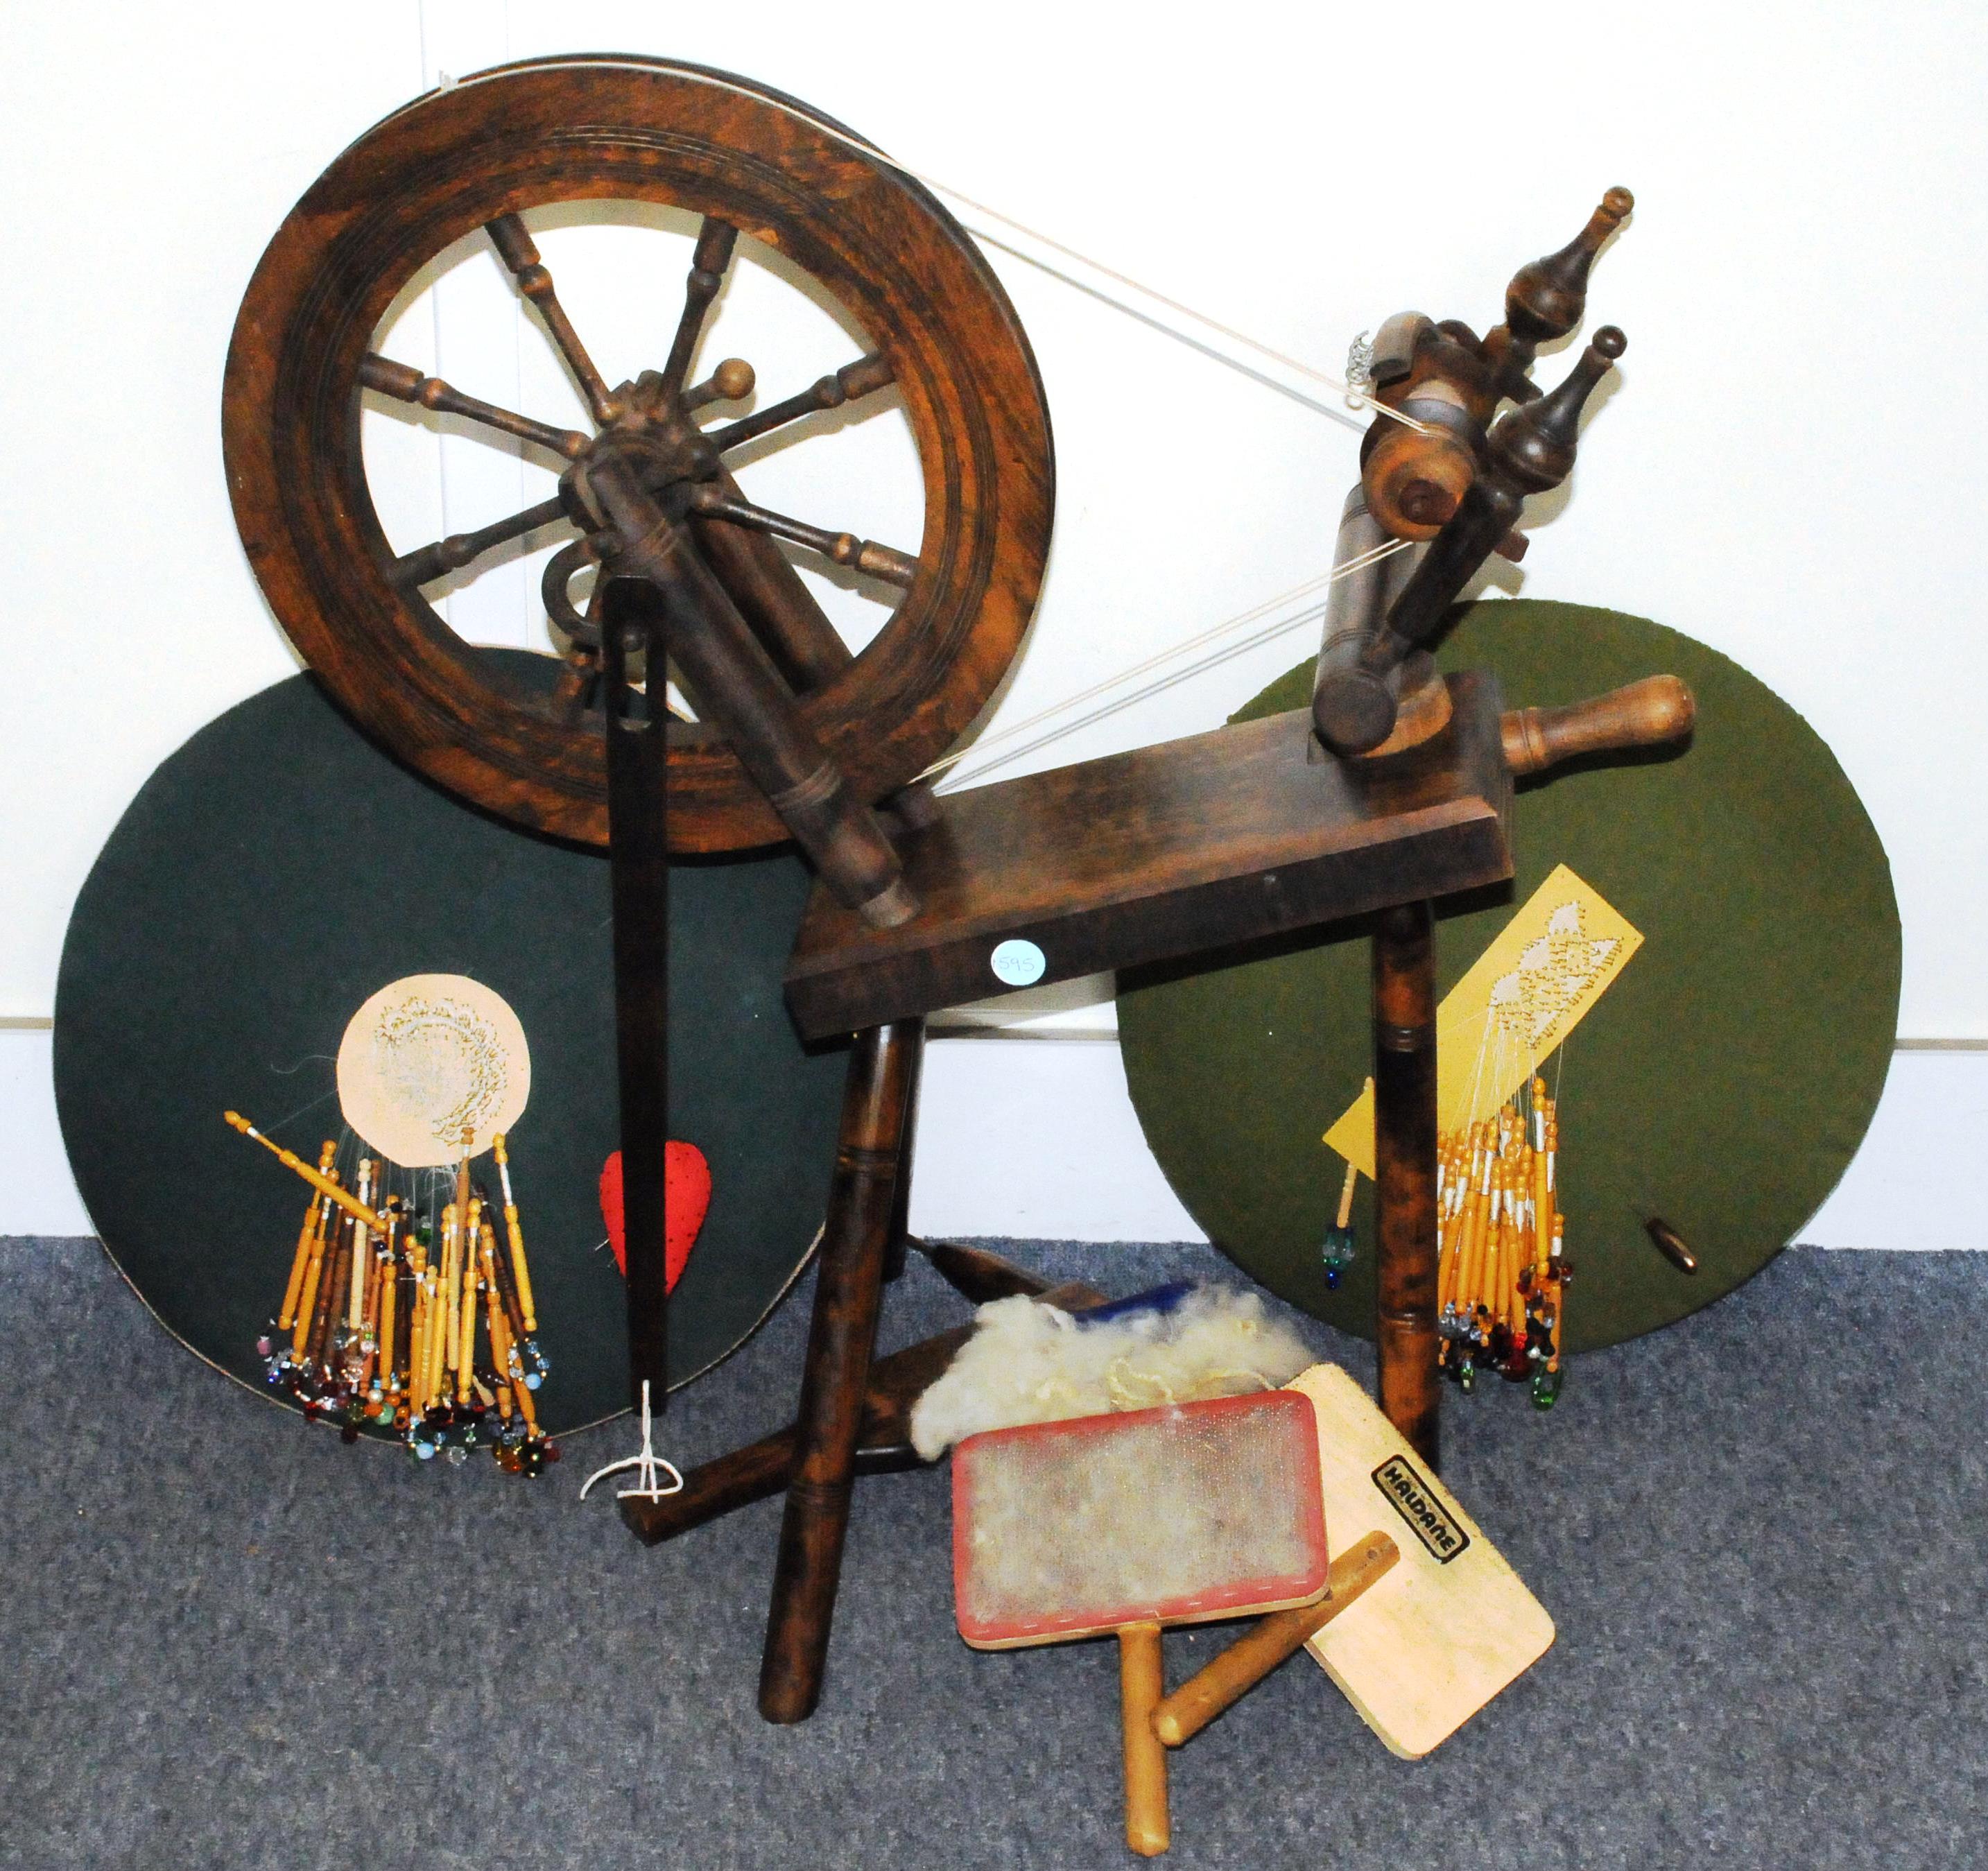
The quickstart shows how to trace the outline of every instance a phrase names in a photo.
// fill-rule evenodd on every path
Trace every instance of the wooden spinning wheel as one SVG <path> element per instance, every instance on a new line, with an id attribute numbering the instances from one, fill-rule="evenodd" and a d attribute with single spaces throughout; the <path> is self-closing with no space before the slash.
<path id="1" fill-rule="evenodd" d="M 1019 646 L 1035 602 L 1050 533 L 1053 469 L 1047 411 L 1033 356 L 1006 296 L 972 242 L 927 190 L 765 88 L 674 62 L 617 56 L 545 59 L 503 67 L 428 94 L 387 118 L 346 150 L 296 206 L 263 255 L 239 314 L 228 363 L 223 428 L 232 498 L 248 553 L 281 623 L 342 704 L 393 751 L 451 790 L 522 825 L 598 844 L 607 842 L 607 770 L 603 717 L 583 705 L 597 651 L 582 628 L 558 693 L 536 704 L 496 684 L 423 597 L 423 588 L 536 529 L 562 522 L 579 530 L 560 573 L 618 547 L 590 478 L 611 454 L 646 498 L 688 529 L 698 556 L 795 695 L 799 722 L 864 804 L 894 792 L 951 745 L 991 695 Z M 373 352 L 374 332 L 397 293 L 436 254 L 482 226 L 563 354 L 593 418 L 590 435 L 501 409 Z M 682 316 L 658 308 L 654 367 L 617 387 L 605 383 L 563 310 L 522 217 L 539 207 L 609 198 L 688 209 L 703 217 Z M 752 506 L 729 475 L 728 456 L 783 424 L 894 385 L 917 445 L 926 520 L 915 557 Z M 556 499 L 410 553 L 396 553 L 376 516 L 359 442 L 361 389 L 370 388 L 540 445 L 567 463 Z M 869 355 L 741 419 L 698 427 L 698 413 L 750 377 L 729 364 L 701 384 L 688 381 L 705 320 L 742 234 L 791 259 L 871 336 Z M 670 845 L 713 851 L 771 843 L 789 833 L 717 723 L 669 722 Z M 782 536 L 902 588 L 902 597 L 876 639 L 852 657 L 775 540 Z"/>
<path id="2" fill-rule="evenodd" d="M 1506 549 L 1523 503 L 1571 472 L 1581 409 L 1625 342 L 1606 327 L 1550 393 L 1526 378 L 1534 347 L 1579 323 L 1594 254 L 1630 204 L 1611 197 L 1575 242 L 1514 277 L 1505 323 L 1487 336 L 1401 313 L 1376 340 L 1374 381 L 1414 440 L 1371 451 L 1379 503 L 1350 496 L 1311 709 L 936 799 L 911 782 L 955 742 L 992 694 L 1027 628 L 1049 543 L 1053 469 L 1043 388 L 1013 308 L 968 237 L 922 187 L 828 120 L 759 86 L 679 63 L 592 56 L 509 66 L 431 93 L 375 127 L 337 159 L 277 232 L 248 289 L 228 360 L 225 428 L 232 494 L 248 553 L 279 619 L 339 700 L 390 749 L 448 788 L 517 823 L 610 849 L 632 1404 L 665 1393 L 663 1140 L 668 1132 L 668 854 L 796 840 L 820 877 L 786 969 L 788 1010 L 806 1038 L 854 1034 L 796 1426 L 692 1472 L 681 1494 L 623 1506 L 651 1542 L 782 1487 L 787 1493 L 759 1690 L 769 1720 L 801 1720 L 819 1697 L 858 1454 L 892 1465 L 909 1396 L 948 1343 L 872 1363 L 881 1287 L 903 1260 L 924 1017 L 982 995 L 1373 915 L 1381 1402 L 1425 1460 L 1435 1459 L 1435 1030 L 1430 901 L 1509 878 L 1511 783 L 1564 757 L 1672 739 L 1689 729 L 1690 697 L 1666 678 L 1568 709 L 1507 713 L 1486 672 L 1438 677 L 1425 647 L 1486 553 Z M 424 266 L 480 228 L 536 311 L 592 413 L 586 433 L 495 407 L 372 349 L 383 317 Z M 388 543 L 366 482 L 360 414 L 365 392 L 398 398 L 538 446 L 564 464 L 556 499 L 404 554 Z M 890 386 L 901 399 L 919 458 L 925 519 L 915 556 L 754 506 L 731 474 L 746 442 Z M 621 198 L 701 217 L 682 312 L 658 312 L 654 367 L 610 387 L 566 315 L 524 216 L 559 205 Z M 812 387 L 729 423 L 699 415 L 752 387 L 742 362 L 690 381 L 699 339 L 743 239 L 797 266 L 867 337 L 867 353 Z M 422 595 L 448 574 L 556 522 L 576 532 L 547 568 L 547 611 L 573 641 L 567 679 L 543 703 L 496 685 Z M 783 540 L 902 590 L 875 641 L 854 655 L 807 592 Z M 666 721 L 656 670 L 666 654 L 699 719 Z M 604 574 L 587 617 L 567 602 L 566 580 L 590 560 Z M 1434 537 L 1383 564 L 1391 513 Z"/>

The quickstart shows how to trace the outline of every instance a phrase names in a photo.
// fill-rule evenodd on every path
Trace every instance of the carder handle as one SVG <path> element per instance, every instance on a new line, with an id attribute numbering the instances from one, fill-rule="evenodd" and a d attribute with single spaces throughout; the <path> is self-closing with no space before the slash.
<path id="1" fill-rule="evenodd" d="M 1326 1596 L 1310 1605 L 1269 1615 L 1158 1704 L 1153 1715 L 1154 1731 L 1167 1748 L 1178 1747 L 1197 1733 L 1350 1606 L 1398 1561 L 1399 1548 L 1391 1536 L 1377 1531 L 1331 1563 Z"/>
<path id="2" fill-rule="evenodd" d="M 1648 678 L 1598 696 L 1561 707 L 1530 708 L 1507 712 L 1500 720 L 1501 738 L 1506 762 L 1515 777 L 1536 773 L 1581 755 L 1660 745 L 1680 739 L 1689 732 L 1695 720 L 1695 702 L 1681 679 L 1668 675 Z"/>
<path id="3" fill-rule="evenodd" d="M 1155 1622 L 1138 1622 L 1119 1629 L 1126 1840 L 1130 1850 L 1144 1857 L 1164 1854 L 1170 1842 L 1166 1751 L 1153 1728 L 1153 1714 L 1164 1693 L 1161 1626 Z"/>

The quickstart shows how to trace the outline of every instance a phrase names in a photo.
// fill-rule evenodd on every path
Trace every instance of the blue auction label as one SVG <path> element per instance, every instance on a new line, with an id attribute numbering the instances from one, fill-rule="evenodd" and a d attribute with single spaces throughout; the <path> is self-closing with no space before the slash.
<path id="1" fill-rule="evenodd" d="M 994 948 L 990 959 L 992 973 L 1003 984 L 1015 987 L 1025 986 L 1039 981 L 1046 971 L 1046 961 L 1043 949 L 1033 942 L 1020 939 L 1005 939 Z"/>

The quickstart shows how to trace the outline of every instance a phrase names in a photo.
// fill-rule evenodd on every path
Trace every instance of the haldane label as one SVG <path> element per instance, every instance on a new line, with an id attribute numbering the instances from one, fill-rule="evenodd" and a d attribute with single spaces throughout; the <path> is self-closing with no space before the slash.
<path id="1" fill-rule="evenodd" d="M 1429 1486 L 1402 1456 L 1391 1456 L 1373 1472 L 1372 1480 L 1437 1561 L 1445 1565 L 1463 1551 L 1469 1544 L 1469 1537 L 1438 1501 Z"/>

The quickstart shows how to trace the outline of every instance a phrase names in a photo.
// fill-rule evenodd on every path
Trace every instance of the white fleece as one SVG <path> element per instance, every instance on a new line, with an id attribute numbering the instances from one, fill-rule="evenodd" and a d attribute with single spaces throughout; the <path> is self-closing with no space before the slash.
<path id="1" fill-rule="evenodd" d="M 1144 1312 L 1087 1327 L 1059 1308 L 1021 1295 L 992 1301 L 978 1309 L 975 1335 L 917 1402 L 910 1419 L 912 1444 L 929 1461 L 966 1436 L 990 1429 L 1239 1394 L 1277 1387 L 1317 1360 L 1290 1328 L 1267 1318 L 1257 1294 L 1221 1287 L 1201 1287 L 1168 1313 Z"/>

